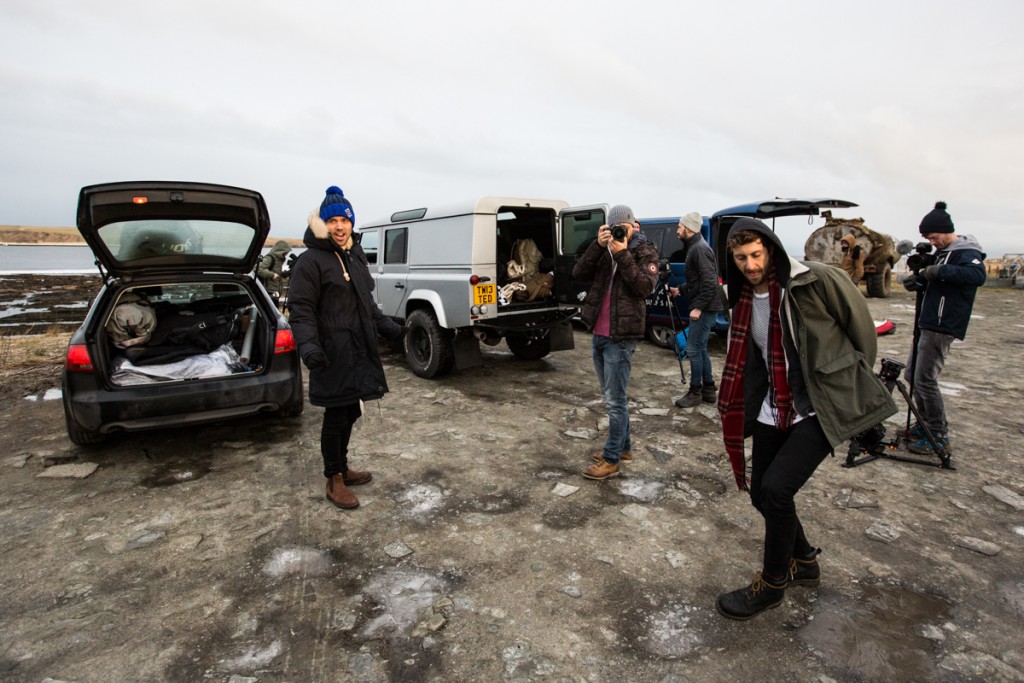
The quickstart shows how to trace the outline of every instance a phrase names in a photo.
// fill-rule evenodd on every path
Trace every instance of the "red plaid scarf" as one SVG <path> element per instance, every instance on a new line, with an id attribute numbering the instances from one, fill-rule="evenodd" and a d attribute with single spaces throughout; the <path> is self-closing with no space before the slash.
<path id="1" fill-rule="evenodd" d="M 744 283 L 739 300 L 732 314 L 726 361 L 722 376 L 718 405 L 723 425 L 723 438 L 737 484 L 741 490 L 748 488 L 743 447 L 745 414 L 744 389 L 744 373 L 750 329 L 750 322 L 753 303 L 753 291 L 749 283 Z M 776 408 L 776 428 L 786 429 L 791 425 L 792 409 L 792 396 L 787 377 L 787 361 L 782 340 L 782 324 L 780 312 L 781 288 L 773 270 L 768 273 L 770 315 L 767 356 L 771 365 L 768 369 L 770 377 L 769 391 L 771 404 Z"/>

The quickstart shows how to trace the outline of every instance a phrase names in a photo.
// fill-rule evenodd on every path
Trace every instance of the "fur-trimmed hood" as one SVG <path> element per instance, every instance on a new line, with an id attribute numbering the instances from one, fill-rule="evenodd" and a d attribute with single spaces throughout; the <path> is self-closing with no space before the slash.
<path id="1" fill-rule="evenodd" d="M 316 249 L 334 252 L 342 252 L 341 248 L 331 239 L 329 231 L 325 222 L 320 218 L 318 209 L 310 212 L 308 220 L 308 226 L 303 238 L 303 242 L 306 247 L 312 249 Z M 353 250 L 361 243 L 361 235 L 353 230 L 352 236 Z M 361 254 L 361 247 L 359 251 Z"/>

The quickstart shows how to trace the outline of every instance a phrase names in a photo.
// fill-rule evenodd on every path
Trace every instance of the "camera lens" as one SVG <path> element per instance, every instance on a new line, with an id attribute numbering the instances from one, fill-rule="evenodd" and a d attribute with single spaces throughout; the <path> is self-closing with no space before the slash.
<path id="1" fill-rule="evenodd" d="M 613 238 L 618 241 L 623 240 L 626 236 L 627 232 L 627 228 L 620 224 L 612 226 L 610 230 Z"/>

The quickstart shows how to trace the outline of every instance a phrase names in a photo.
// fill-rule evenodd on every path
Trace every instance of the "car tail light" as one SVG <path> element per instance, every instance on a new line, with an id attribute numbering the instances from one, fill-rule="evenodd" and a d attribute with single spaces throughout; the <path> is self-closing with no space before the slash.
<path id="1" fill-rule="evenodd" d="M 296 347 L 294 337 L 290 329 L 281 329 L 276 332 L 274 350 L 275 355 L 293 351 Z"/>
<path id="2" fill-rule="evenodd" d="M 479 283 L 480 282 L 480 278 L 478 275 L 474 274 L 470 276 L 470 283 L 471 285 L 475 285 Z"/>
<path id="3" fill-rule="evenodd" d="M 133 196 L 131 201 L 135 204 L 144 204 L 148 203 L 148 197 L 144 196 Z"/>
<path id="4" fill-rule="evenodd" d="M 76 372 L 93 372 L 93 365 L 86 345 L 80 344 L 75 344 L 68 347 L 65 364 L 65 368 L 69 371 Z"/>

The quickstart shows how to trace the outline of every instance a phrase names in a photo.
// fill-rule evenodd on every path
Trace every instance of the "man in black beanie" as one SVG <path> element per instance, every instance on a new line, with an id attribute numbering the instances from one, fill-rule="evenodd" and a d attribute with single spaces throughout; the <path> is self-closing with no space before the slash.
<path id="1" fill-rule="evenodd" d="M 943 399 L 937 383 L 953 340 L 964 340 L 978 287 L 985 283 L 986 273 L 984 263 L 985 256 L 978 241 L 971 235 L 955 236 L 953 221 L 946 210 L 947 205 L 941 201 L 921 220 L 920 233 L 935 249 L 932 264 L 905 278 L 903 285 L 908 291 L 921 292 L 918 326 L 920 336 L 909 355 L 905 375 L 912 388 L 915 402 L 922 421 L 932 433 L 943 455 L 952 455 Z M 909 451 L 919 454 L 935 454 L 934 447 L 918 423 L 911 428 Z"/>

